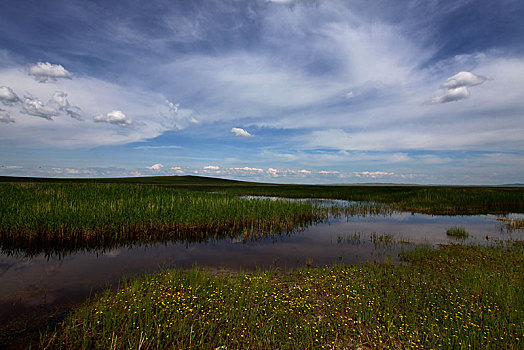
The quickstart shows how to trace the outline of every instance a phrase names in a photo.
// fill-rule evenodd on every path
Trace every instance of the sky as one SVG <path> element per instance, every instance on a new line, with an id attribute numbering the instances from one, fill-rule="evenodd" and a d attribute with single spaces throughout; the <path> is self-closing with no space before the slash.
<path id="1" fill-rule="evenodd" d="M 7 0 L 0 2 L 0 175 L 55 177 L 107 177 L 169 175 L 196 175 L 279 183 L 400 183 L 474 185 L 524 183 L 524 2 L 520 0 L 472 0 L 468 1 L 408 0 L 325 0 L 231 0 L 101 1 L 57 0 L 45 1 Z"/>

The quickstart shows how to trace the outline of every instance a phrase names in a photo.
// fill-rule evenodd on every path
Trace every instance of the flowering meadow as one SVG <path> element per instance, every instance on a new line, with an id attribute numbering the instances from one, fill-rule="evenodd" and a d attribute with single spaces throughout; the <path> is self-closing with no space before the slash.
<path id="1" fill-rule="evenodd" d="M 124 281 L 118 290 L 109 290 L 90 301 L 70 315 L 56 331 L 45 334 L 40 342 L 41 348 L 88 349 L 94 348 L 115 349 L 158 349 L 390 349 L 522 349 L 524 345 L 524 246 L 521 241 L 485 247 L 446 244 L 438 249 L 422 247 L 404 254 L 405 263 L 396 266 L 389 264 L 341 265 L 287 271 L 217 272 L 196 268 L 186 271 L 175 269 Z"/>

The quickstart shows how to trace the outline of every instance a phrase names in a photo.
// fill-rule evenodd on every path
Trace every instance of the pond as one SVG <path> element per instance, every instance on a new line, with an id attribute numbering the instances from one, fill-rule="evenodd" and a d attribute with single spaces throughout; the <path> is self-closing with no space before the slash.
<path id="1" fill-rule="evenodd" d="M 196 265 L 214 270 L 232 270 L 266 268 L 285 269 L 309 266 L 321 266 L 337 263 L 358 263 L 391 261 L 399 262 L 398 253 L 419 244 L 428 244 L 432 245 L 455 242 L 481 244 L 491 244 L 495 242 L 523 238 L 524 230 L 510 230 L 494 215 L 456 216 L 435 216 L 402 212 L 394 212 L 386 215 L 354 216 L 333 218 L 297 232 L 265 238 L 254 241 L 243 241 L 239 239 L 227 239 L 202 243 L 172 242 L 116 248 L 100 251 L 80 251 L 61 256 L 41 254 L 30 258 L 21 253 L 15 254 L 0 253 L 0 321 L 17 314 L 40 308 L 83 301 L 94 292 L 108 286 L 117 286 L 122 277 L 157 271 L 164 267 L 175 267 L 188 268 Z M 446 236 L 446 230 L 455 226 L 463 227 L 469 234 L 468 238 L 460 240 Z M 509 214 L 509 218 L 524 218 L 523 214 Z M 348 205 L 352 203 L 337 201 L 335 205 Z M 324 201 L 323 205 L 334 205 L 333 201 Z"/>

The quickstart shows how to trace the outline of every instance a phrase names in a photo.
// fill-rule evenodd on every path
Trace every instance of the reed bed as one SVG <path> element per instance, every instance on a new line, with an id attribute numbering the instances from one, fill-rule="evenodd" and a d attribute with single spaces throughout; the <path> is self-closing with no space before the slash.
<path id="1" fill-rule="evenodd" d="M 329 198 L 372 203 L 380 203 L 387 206 L 393 210 L 435 215 L 468 215 L 491 214 L 524 213 L 524 188 L 512 187 L 464 187 L 442 186 L 350 186 L 288 185 L 260 185 L 251 184 L 242 186 L 210 186 L 213 190 L 246 195 L 281 196 L 295 198 Z"/>
<path id="2" fill-rule="evenodd" d="M 196 268 L 188 271 L 168 270 L 141 278 L 124 281 L 120 289 L 103 293 L 71 314 L 57 330 L 48 332 L 41 340 L 41 348 L 82 349 L 102 348 L 119 349 L 136 347 L 142 349 L 170 348 L 177 349 L 319 349 L 323 348 L 336 349 L 522 349 L 524 344 L 524 243 L 517 242 L 487 247 L 455 245 L 443 246 L 439 249 L 422 247 L 403 255 L 407 263 L 399 266 L 374 264 L 303 269 L 288 272 L 266 271 L 213 274 Z"/>
<path id="3" fill-rule="evenodd" d="M 503 224 L 506 228 L 509 231 L 520 230 L 524 229 L 524 219 L 520 218 L 508 218 L 500 217 L 496 219 Z"/>
<path id="4" fill-rule="evenodd" d="M 192 242 L 233 237 L 245 239 L 254 239 L 262 235 L 289 232 L 324 219 L 337 212 L 337 208 L 323 208 L 308 202 L 275 201 L 260 199 L 245 200 L 231 194 L 184 191 L 169 187 L 117 184 L 30 184 L 0 184 L 0 243 L 3 250 L 35 250 L 102 247 L 109 247 L 116 244 L 181 240 Z"/>

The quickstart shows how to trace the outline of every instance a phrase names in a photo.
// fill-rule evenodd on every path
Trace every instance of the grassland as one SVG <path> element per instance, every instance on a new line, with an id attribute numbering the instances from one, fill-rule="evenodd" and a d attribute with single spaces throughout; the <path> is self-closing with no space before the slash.
<path id="1" fill-rule="evenodd" d="M 93 179 L 60 179 L 38 178 L 4 177 L 0 176 L 0 182 L 12 182 L 16 183 L 25 182 L 84 183 L 113 183 L 144 184 L 174 187 L 194 191 L 217 192 L 223 192 L 236 195 L 252 195 L 275 196 L 295 198 L 328 198 L 367 202 L 373 202 L 387 204 L 390 208 L 395 210 L 437 215 L 457 215 L 490 214 L 524 213 L 524 187 L 487 187 L 433 186 L 413 186 L 391 185 L 374 186 L 354 185 L 287 185 L 247 182 L 192 176 L 170 176 Z"/>
<path id="2" fill-rule="evenodd" d="M 422 248 L 405 254 L 406 264 L 400 266 L 382 265 L 344 266 L 304 269 L 287 272 L 267 271 L 213 274 L 196 268 L 188 271 L 170 270 L 127 281 L 116 291 L 108 291 L 76 310 L 56 331 L 47 333 L 40 341 L 43 348 L 83 349 L 98 348 L 124 349 L 132 346 L 143 349 L 165 348 L 182 349 L 248 349 L 353 349 L 382 348 L 405 349 L 427 348 L 452 349 L 523 349 L 524 342 L 524 245 L 520 242 L 506 246 L 480 247 L 456 245 L 444 246 L 439 249 Z"/>

